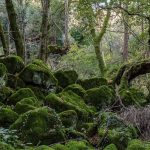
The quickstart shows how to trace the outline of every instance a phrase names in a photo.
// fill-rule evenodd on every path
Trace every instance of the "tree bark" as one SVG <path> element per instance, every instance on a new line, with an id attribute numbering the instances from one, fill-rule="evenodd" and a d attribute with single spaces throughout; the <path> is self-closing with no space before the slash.
<path id="1" fill-rule="evenodd" d="M 3 29 L 2 23 L 0 21 L 0 36 L 3 48 L 4 54 L 6 57 L 9 53 L 8 46 L 6 41 L 5 36 Z"/>
<path id="2" fill-rule="evenodd" d="M 128 47 L 129 33 L 128 24 L 129 20 L 128 22 L 129 18 L 129 17 L 127 13 L 125 12 L 122 13 L 123 18 L 124 30 L 124 37 L 123 52 L 123 61 L 126 62 L 128 58 Z M 125 9 L 128 10 L 128 3 L 127 3 L 125 4 L 124 5 Z"/>
<path id="3" fill-rule="evenodd" d="M 19 29 L 17 22 L 17 18 L 15 17 L 17 17 L 14 7 L 12 0 L 5 0 L 6 6 L 7 11 L 10 24 L 12 35 L 13 36 L 16 48 L 17 55 L 23 58 L 24 60 L 24 48 L 25 50 L 23 40 L 20 32 Z"/>
<path id="4" fill-rule="evenodd" d="M 69 15 L 68 12 L 69 14 L 68 10 L 69 12 L 68 7 L 68 0 L 64 0 L 65 4 L 65 36 L 64 47 L 68 47 L 69 45 L 68 32 L 68 19 Z"/>
<path id="5" fill-rule="evenodd" d="M 121 68 L 118 73 L 118 75 L 117 75 L 115 80 L 114 83 L 118 85 L 120 84 L 120 87 L 123 88 L 128 88 L 129 85 L 132 80 L 138 76 L 141 75 L 148 73 L 150 73 L 150 59 L 146 60 L 143 61 L 139 62 L 138 62 L 131 64 L 126 65 L 122 67 Z"/>
<path id="6" fill-rule="evenodd" d="M 107 10 L 107 13 L 105 18 L 103 24 L 102 28 L 99 34 L 96 36 L 95 29 L 93 29 L 92 28 L 91 33 L 93 36 L 94 42 L 94 46 L 96 57 L 98 61 L 99 69 L 100 69 L 101 77 L 104 77 L 106 70 L 106 68 L 104 60 L 102 53 L 100 49 L 100 42 L 101 42 L 103 37 L 106 32 L 106 31 L 108 24 L 111 13 L 110 10 Z"/>
<path id="7" fill-rule="evenodd" d="M 42 32 L 41 39 L 41 44 L 40 49 L 39 58 L 45 62 L 46 62 L 47 56 L 47 45 L 48 35 L 47 37 L 48 33 L 48 16 L 50 4 L 50 0 L 41 0 L 42 5 L 43 9 L 42 21 L 41 28 L 41 34 Z"/>

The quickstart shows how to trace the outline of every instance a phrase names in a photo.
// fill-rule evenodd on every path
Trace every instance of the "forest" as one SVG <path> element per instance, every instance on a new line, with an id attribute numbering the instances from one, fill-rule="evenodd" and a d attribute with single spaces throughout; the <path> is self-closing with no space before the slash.
<path id="1" fill-rule="evenodd" d="M 0 0 L 0 150 L 150 150 L 150 0 Z"/>

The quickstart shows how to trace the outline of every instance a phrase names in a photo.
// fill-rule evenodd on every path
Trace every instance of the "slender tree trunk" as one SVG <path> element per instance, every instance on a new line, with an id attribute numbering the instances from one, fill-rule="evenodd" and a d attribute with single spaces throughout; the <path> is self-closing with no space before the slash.
<path id="1" fill-rule="evenodd" d="M 127 61 L 128 57 L 128 48 L 129 34 L 128 24 L 128 20 L 129 18 L 127 14 L 123 14 L 124 22 L 124 39 L 123 52 L 123 60 L 124 62 Z M 126 4 L 125 8 L 128 9 L 128 7 Z"/>
<path id="2" fill-rule="evenodd" d="M 68 19 L 69 15 L 68 10 L 69 12 L 68 7 L 68 0 L 64 0 L 65 4 L 65 36 L 64 47 L 68 47 L 69 45 L 68 32 Z"/>
<path id="3" fill-rule="evenodd" d="M 17 55 L 23 58 L 24 60 L 24 45 L 21 33 L 20 34 L 19 28 L 18 26 L 16 17 L 17 17 L 14 7 L 12 0 L 5 0 L 6 6 L 7 11 L 9 20 L 12 33 L 12 37 L 13 36 L 16 48 Z"/>
<path id="4" fill-rule="evenodd" d="M 50 4 L 50 0 L 41 0 L 42 5 L 43 9 L 43 14 L 42 18 L 41 31 L 42 35 L 41 36 L 41 43 L 39 57 L 40 59 L 46 62 L 47 56 L 47 45 L 48 35 L 47 37 L 48 33 L 47 34 L 48 30 L 48 16 Z"/>
<path id="5" fill-rule="evenodd" d="M 5 36 L 3 29 L 2 23 L 0 21 L 0 36 L 3 48 L 4 54 L 5 55 L 7 56 L 9 53 L 8 46 L 6 41 Z"/>
<path id="6" fill-rule="evenodd" d="M 96 57 L 97 58 L 100 71 L 102 77 L 104 77 L 106 71 L 106 67 L 102 53 L 100 47 L 100 42 L 101 42 L 103 37 L 106 32 L 106 31 L 108 24 L 111 13 L 110 10 L 107 10 L 107 14 L 104 20 L 102 28 L 99 34 L 97 35 L 96 36 L 95 29 L 92 29 L 91 32 L 92 35 L 94 40 L 94 45 Z"/>

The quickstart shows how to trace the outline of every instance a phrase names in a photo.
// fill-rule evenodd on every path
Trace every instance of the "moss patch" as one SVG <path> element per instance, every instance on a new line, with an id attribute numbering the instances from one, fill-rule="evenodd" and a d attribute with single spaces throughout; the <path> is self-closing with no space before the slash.
<path id="1" fill-rule="evenodd" d="M 118 150 L 116 146 L 113 144 L 111 144 L 107 146 L 103 149 L 106 150 Z"/>
<path id="2" fill-rule="evenodd" d="M 76 71 L 72 70 L 64 71 L 60 70 L 56 72 L 55 71 L 54 75 L 58 81 L 58 85 L 64 88 L 67 87 L 67 86 L 75 83 L 78 77 L 78 73 L 77 75 Z"/>
<path id="3" fill-rule="evenodd" d="M 68 110 L 75 110 L 78 115 L 79 119 L 87 120 L 89 116 L 93 113 L 94 113 L 94 112 L 91 107 L 87 106 L 82 98 L 77 95 L 74 92 L 70 91 L 66 91 L 68 92 L 63 92 L 57 95 L 53 94 L 49 94 L 46 98 L 46 105 L 47 105 L 53 108 L 58 112 L 60 112 Z"/>
<path id="4" fill-rule="evenodd" d="M 14 105 L 21 100 L 25 98 L 32 97 L 36 98 L 36 97 L 33 91 L 29 88 L 22 88 L 20 89 L 11 95 L 8 100 L 7 103 L 10 104 Z"/>
<path id="5" fill-rule="evenodd" d="M 87 90 L 93 88 L 97 88 L 103 85 L 107 85 L 108 84 L 106 79 L 102 78 L 95 78 L 97 77 L 93 78 L 82 80 L 81 79 L 76 82 L 83 87 L 83 88 Z"/>
<path id="6" fill-rule="evenodd" d="M 56 90 L 57 82 L 56 78 L 52 75 L 51 71 L 46 67 L 46 63 L 44 66 L 44 63 L 39 64 L 40 62 L 39 60 L 37 64 L 37 61 L 35 64 L 35 62 L 28 64 L 25 68 L 20 74 L 19 76 L 26 84 L 31 85 L 40 86 L 38 87 L 46 89 L 50 91 Z"/>
<path id="7" fill-rule="evenodd" d="M 0 59 L 0 63 L 3 63 L 6 67 L 8 71 L 10 74 L 14 74 L 20 72 L 24 67 L 24 63 L 22 59 L 18 56 L 13 55 L 11 56 L 10 56 L 3 58 Z"/>
<path id="8" fill-rule="evenodd" d="M 105 86 L 98 87 L 100 88 L 94 88 L 89 90 L 88 89 L 84 98 L 87 104 L 94 106 L 99 110 L 101 110 L 101 109 L 106 107 L 112 104 L 114 100 L 114 93 L 112 89 L 107 86 L 103 85 Z"/>
<path id="9" fill-rule="evenodd" d="M 3 127 L 7 127 L 16 121 L 18 117 L 18 114 L 9 108 L 6 108 L 0 107 L 0 126 Z"/>
<path id="10" fill-rule="evenodd" d="M 63 141 L 64 139 L 64 135 L 62 130 L 61 132 L 62 124 L 58 116 L 55 112 L 55 111 L 47 107 L 41 107 L 43 108 L 38 108 L 27 112 L 21 115 L 20 116 L 16 121 L 16 122 L 11 125 L 10 129 L 14 129 L 18 131 L 18 135 L 19 135 L 21 139 L 27 142 L 32 142 L 30 143 L 37 144 L 40 140 L 40 144 L 51 144 L 57 142 Z"/>
<path id="11" fill-rule="evenodd" d="M 81 86 L 77 84 L 73 84 L 71 85 L 70 85 L 63 90 L 65 91 L 69 91 L 70 90 L 78 95 L 82 97 L 84 97 L 84 96 L 86 92 L 82 87 L 83 86 Z"/>
<path id="12" fill-rule="evenodd" d="M 76 128 L 76 125 L 78 120 L 77 113 L 73 110 L 67 110 L 69 111 L 65 111 L 59 114 L 61 120 L 63 125 L 66 127 L 64 128 L 70 128 L 68 127 L 72 128 Z"/>

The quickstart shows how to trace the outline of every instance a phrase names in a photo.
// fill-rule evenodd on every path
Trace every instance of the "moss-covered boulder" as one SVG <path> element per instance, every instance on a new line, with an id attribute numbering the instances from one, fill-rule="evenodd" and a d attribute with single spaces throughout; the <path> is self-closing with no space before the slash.
<path id="1" fill-rule="evenodd" d="M 39 104 L 36 98 L 34 97 L 28 97 L 30 98 L 25 98 L 18 102 L 16 104 L 14 108 L 14 111 L 18 113 L 19 114 L 25 113 L 26 112 L 30 110 L 32 110 L 40 106 L 39 105 Z"/>
<path id="2" fill-rule="evenodd" d="M 7 79 L 7 69 L 5 65 L 1 63 L 0 64 L 0 88 L 6 85 Z"/>
<path id="3" fill-rule="evenodd" d="M 73 84 L 68 86 L 63 90 L 65 91 L 69 91 L 70 90 L 77 94 L 78 95 L 82 97 L 84 97 L 84 96 L 86 92 L 83 88 L 81 88 L 83 87 L 78 84 Z"/>
<path id="4" fill-rule="evenodd" d="M 118 150 L 116 146 L 114 144 L 110 144 L 103 149 L 105 150 Z"/>
<path id="5" fill-rule="evenodd" d="M 7 127 L 16 121 L 18 117 L 18 114 L 9 108 L 6 108 L 0 107 L 0 126 L 3 127 Z"/>
<path id="6" fill-rule="evenodd" d="M 141 140 L 135 139 L 130 141 L 126 150 L 150 150 L 150 143 L 139 141 Z"/>
<path id="7" fill-rule="evenodd" d="M 78 116 L 79 120 L 81 119 L 83 120 L 87 120 L 92 113 L 94 113 L 93 109 L 85 104 L 84 100 L 76 94 L 75 93 L 71 91 L 66 91 L 68 92 L 63 92 L 57 95 L 55 94 L 50 94 L 46 97 L 45 104 L 56 110 L 56 112 L 62 112 L 68 110 L 75 110 Z"/>
<path id="8" fill-rule="evenodd" d="M 100 88 L 95 88 L 87 90 L 84 98 L 86 103 L 90 105 L 95 106 L 98 110 L 102 110 L 101 109 L 106 107 L 110 105 L 114 102 L 114 91 L 110 88 L 109 87 L 104 85 L 105 86 L 98 87 Z"/>
<path id="9" fill-rule="evenodd" d="M 24 88 L 25 86 L 25 84 L 22 79 L 19 78 L 18 75 L 8 74 L 8 77 L 6 85 L 7 86 L 14 89 Z"/>
<path id="10" fill-rule="evenodd" d="M 95 77 L 96 78 L 91 78 L 83 80 L 81 79 L 80 79 L 76 82 L 83 87 L 83 88 L 87 90 L 93 88 L 97 88 L 103 85 L 108 85 L 107 80 L 103 78 L 99 78 Z"/>
<path id="11" fill-rule="evenodd" d="M 13 56 L 8 56 L 0 59 L 0 63 L 3 63 L 6 67 L 8 71 L 10 74 L 14 74 L 20 72 L 24 67 L 24 63 L 22 59 L 18 56 L 12 55 Z"/>
<path id="12" fill-rule="evenodd" d="M 54 91 L 56 90 L 57 82 L 56 78 L 53 75 L 47 66 L 43 62 L 39 61 L 38 60 L 38 64 L 37 61 L 35 64 L 35 62 L 28 64 L 20 74 L 19 77 L 28 85 L 32 85 L 40 87 L 42 90 L 42 88 L 47 90 L 50 91 Z"/>
<path id="13" fill-rule="evenodd" d="M 146 97 L 143 92 L 137 89 L 133 88 L 128 88 L 130 89 L 123 89 L 120 91 L 120 95 L 123 103 L 125 106 L 133 105 L 142 106 L 146 104 L 147 102 Z"/>
<path id="14" fill-rule="evenodd" d="M 3 87 L 1 87 L 0 90 L 0 102 L 7 104 L 6 103 L 7 99 L 13 92 L 14 91 L 10 88 L 5 86 Z"/>
<path id="15" fill-rule="evenodd" d="M 21 100 L 25 98 L 32 97 L 36 98 L 36 97 L 33 91 L 29 88 L 22 88 L 20 89 L 15 92 L 8 98 L 7 103 L 13 105 L 14 105 Z"/>
<path id="16" fill-rule="evenodd" d="M 78 124 L 77 129 L 78 131 L 83 132 L 86 136 L 91 137 L 97 133 L 98 128 L 98 124 L 95 122 L 87 122 L 89 123 L 84 123 Z"/>
<path id="17" fill-rule="evenodd" d="M 62 87 L 63 88 L 67 87 L 69 85 L 73 84 L 77 81 L 78 77 L 78 74 L 75 72 L 77 71 L 71 70 L 64 71 L 60 70 L 56 72 L 55 71 L 54 75 L 58 81 L 58 85 Z"/>
<path id="18" fill-rule="evenodd" d="M 78 119 L 77 113 L 73 110 L 67 110 L 69 111 L 65 111 L 59 114 L 61 120 L 63 125 L 64 125 L 65 128 L 76 128 L 77 123 Z"/>
<path id="19" fill-rule="evenodd" d="M 48 146 L 44 145 L 37 147 L 32 150 L 54 150 L 54 149 Z"/>
<path id="20" fill-rule="evenodd" d="M 94 150 L 94 149 L 87 141 L 83 140 L 80 141 L 72 140 L 70 141 L 64 145 L 62 144 L 56 144 L 53 146 L 52 147 L 53 149 L 58 150 Z"/>
<path id="21" fill-rule="evenodd" d="M 100 138 L 104 138 L 102 145 L 115 144 L 118 149 L 121 150 L 125 150 L 125 149 L 127 146 L 129 141 L 137 137 L 137 133 L 135 128 L 131 125 L 128 125 L 128 126 L 123 123 L 121 119 L 118 118 L 116 114 L 110 112 L 106 112 L 101 114 L 99 119 L 100 127 L 98 133 L 100 137 Z"/>
<path id="22" fill-rule="evenodd" d="M 15 150 L 12 146 L 6 143 L 0 141 L 0 150 Z"/>
<path id="23" fill-rule="evenodd" d="M 18 135 L 22 140 L 26 142 L 30 142 L 36 145 L 36 144 L 40 143 L 41 144 L 50 144 L 63 141 L 64 139 L 64 134 L 62 128 L 62 124 L 58 116 L 53 109 L 46 107 L 40 107 L 42 108 L 37 108 L 33 110 L 27 112 L 19 116 L 19 118 L 11 125 L 10 129 L 16 130 L 18 131 Z"/>

